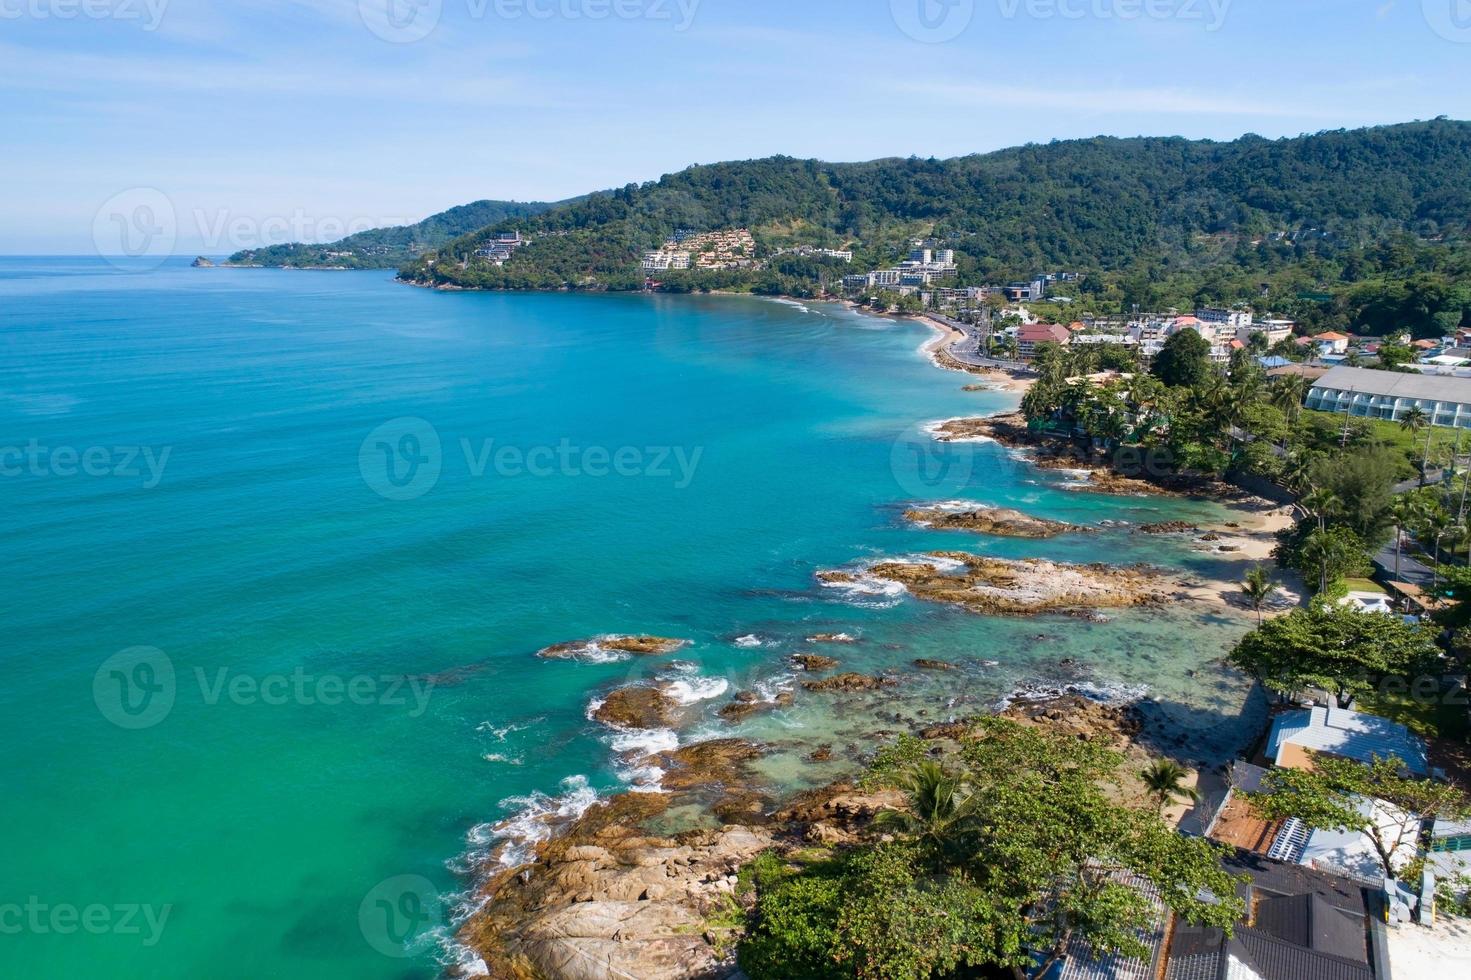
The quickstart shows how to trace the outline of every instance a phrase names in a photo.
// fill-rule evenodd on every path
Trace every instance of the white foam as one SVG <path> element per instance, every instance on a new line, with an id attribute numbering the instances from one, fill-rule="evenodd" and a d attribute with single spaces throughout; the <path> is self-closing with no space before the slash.
<path id="1" fill-rule="evenodd" d="M 506 869 L 528 863 L 533 858 L 537 844 L 548 840 L 563 828 L 580 817 L 599 800 L 598 792 L 590 786 L 586 775 L 569 776 L 561 782 L 561 793 L 555 796 L 537 791 L 527 796 L 511 797 L 501 801 L 502 808 L 514 811 L 499 822 L 476 825 L 469 833 L 470 854 L 474 867 L 492 859 Z"/>
<path id="2" fill-rule="evenodd" d="M 729 682 L 722 678 L 695 678 L 690 680 L 678 680 L 665 685 L 662 689 L 665 694 L 681 705 L 689 705 L 721 696 L 729 689 Z"/>
<path id="3" fill-rule="evenodd" d="M 679 747 L 679 739 L 677 733 L 671 729 L 617 729 L 607 739 L 607 743 L 615 752 L 648 755 L 658 752 L 671 751 Z"/>
<path id="4" fill-rule="evenodd" d="M 524 759 L 502 753 L 487 753 L 482 756 L 484 761 L 491 762 L 497 762 L 512 765 L 519 766 L 524 764 Z"/>
<path id="5" fill-rule="evenodd" d="M 754 634 L 750 634 L 738 637 L 733 641 L 735 646 L 743 648 L 761 647 L 764 641 L 758 636 Z"/>

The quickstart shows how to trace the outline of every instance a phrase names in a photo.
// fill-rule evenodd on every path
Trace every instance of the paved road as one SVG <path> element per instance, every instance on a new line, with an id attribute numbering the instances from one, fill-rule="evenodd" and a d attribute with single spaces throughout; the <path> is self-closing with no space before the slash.
<path id="1" fill-rule="evenodd" d="M 1431 567 L 1410 555 L 1408 541 L 1401 552 L 1400 563 L 1400 579 L 1423 588 L 1430 588 L 1435 578 L 1435 573 Z M 1374 557 L 1374 562 L 1383 572 L 1386 578 L 1393 579 L 1395 566 L 1395 550 L 1392 542 L 1379 550 Z"/>
<path id="2" fill-rule="evenodd" d="M 939 322 L 946 324 L 963 333 L 965 337 L 953 341 L 944 348 L 947 353 L 962 363 L 972 366 L 994 368 L 1005 370 L 1027 370 L 1026 365 L 1019 361 L 1011 361 L 995 358 L 988 358 L 982 354 L 984 332 L 977 325 L 955 320 L 936 313 L 928 313 L 927 316 Z"/>

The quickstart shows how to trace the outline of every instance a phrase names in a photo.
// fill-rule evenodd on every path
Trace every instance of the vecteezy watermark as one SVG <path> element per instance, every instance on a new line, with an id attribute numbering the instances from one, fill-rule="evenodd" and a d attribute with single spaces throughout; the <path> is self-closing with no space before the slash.
<path id="1" fill-rule="evenodd" d="M 1207 31 L 1214 32 L 1224 25 L 1232 0 L 996 0 L 998 10 L 1004 19 L 1013 20 L 1019 16 L 1042 20 L 1052 19 L 1079 20 L 1089 19 L 1129 21 L 1141 20 L 1203 22 Z"/>
<path id="2" fill-rule="evenodd" d="M 974 16 L 976 0 L 890 0 L 891 13 L 895 23 L 903 32 L 915 40 L 924 43 L 938 44 L 952 40 L 965 31 Z"/>
<path id="3" fill-rule="evenodd" d="M 153 647 L 139 646 L 126 649 L 109 657 L 97 670 L 93 679 L 93 700 L 102 716 L 120 728 L 134 730 L 152 727 L 165 719 L 173 708 L 176 695 L 176 677 L 172 661 L 163 651 Z"/>
<path id="4" fill-rule="evenodd" d="M 703 455 L 703 447 L 665 446 L 582 446 L 564 438 L 555 443 L 529 446 L 498 444 L 497 439 L 461 437 L 456 441 L 466 474 L 471 478 L 600 478 L 607 477 L 640 478 L 670 481 L 675 489 L 684 490 L 691 484 Z M 402 417 L 388 421 L 371 431 L 359 446 L 358 469 L 367 487 L 389 500 L 411 500 L 423 496 L 435 487 L 446 464 L 441 436 L 432 424 L 419 417 Z"/>
<path id="5" fill-rule="evenodd" d="M 668 22 L 676 32 L 685 32 L 692 24 L 701 0 L 457 0 L 464 5 L 466 19 L 475 22 L 491 19 L 506 21 L 609 20 Z M 360 18 L 367 29 L 376 36 L 391 43 L 405 44 L 424 40 L 437 28 L 444 14 L 445 0 L 358 0 Z"/>
<path id="6" fill-rule="evenodd" d="M 173 254 L 178 234 L 177 216 L 172 201 L 161 191 L 155 188 L 141 187 L 123 191 L 104 202 L 97 211 L 93 223 L 93 242 L 99 255 L 109 259 L 124 268 L 145 270 L 157 267 Z"/>
<path id="7" fill-rule="evenodd" d="M 153 947 L 158 943 L 173 908 L 172 904 L 159 905 L 127 903 L 106 904 L 102 903 L 75 904 L 47 902 L 35 895 L 27 897 L 25 903 L 11 902 L 0 903 L 0 935 L 16 935 L 27 933 L 37 935 L 71 935 L 79 932 L 94 935 L 142 936 L 142 946 Z"/>
<path id="8" fill-rule="evenodd" d="M 364 674 L 311 673 L 299 665 L 291 671 L 255 674 L 222 667 L 207 669 L 196 666 L 186 675 L 204 706 L 226 703 L 238 706 L 376 706 L 407 709 L 408 717 L 419 718 L 425 713 L 435 683 L 432 678 L 389 674 Z M 93 677 L 93 700 L 103 717 L 119 727 L 134 730 L 152 727 L 164 721 L 188 686 L 180 684 L 173 661 L 162 651 L 152 647 L 134 647 L 107 658 Z"/>
<path id="9" fill-rule="evenodd" d="M 437 891 L 428 879 L 418 875 L 401 875 L 384 880 L 373 887 L 361 901 L 358 915 L 360 930 L 365 939 L 374 950 L 388 957 L 403 958 L 415 955 L 419 948 L 445 920 L 445 911 Z"/>
<path id="10" fill-rule="evenodd" d="M 937 428 L 944 423 L 932 423 L 927 425 L 914 425 L 903 431 L 893 442 L 890 452 L 890 470 L 900 488 L 910 497 L 929 500 L 940 499 L 960 493 L 970 486 L 977 469 L 978 442 L 967 440 L 942 440 L 937 437 Z"/>
<path id="11" fill-rule="evenodd" d="M 143 488 L 151 490 L 160 484 L 172 450 L 172 446 L 101 446 L 79 447 L 66 445 L 48 446 L 33 438 L 24 445 L 0 446 L 0 477 L 40 476 L 65 477 L 80 476 L 140 480 Z"/>
<path id="12" fill-rule="evenodd" d="M 170 0 L 0 0 L 0 20 L 49 20 L 66 21 L 82 19 L 91 20 L 112 20 L 139 23 L 144 31 L 154 32 L 160 25 Z"/>
<path id="13" fill-rule="evenodd" d="M 194 209 L 182 215 L 169 196 L 155 187 L 138 187 L 122 191 L 101 204 L 93 219 L 93 241 L 97 254 L 128 271 L 150 271 L 172 256 L 182 237 L 207 255 L 225 254 L 289 243 L 331 243 L 369 229 L 408 224 L 409 217 L 394 215 L 317 215 L 299 208 L 287 214 L 243 215 L 227 209 Z"/>
<path id="14" fill-rule="evenodd" d="M 1462 44 L 1471 43 L 1471 0 L 1422 0 L 1422 10 L 1425 20 L 1436 34 L 1449 41 Z"/>

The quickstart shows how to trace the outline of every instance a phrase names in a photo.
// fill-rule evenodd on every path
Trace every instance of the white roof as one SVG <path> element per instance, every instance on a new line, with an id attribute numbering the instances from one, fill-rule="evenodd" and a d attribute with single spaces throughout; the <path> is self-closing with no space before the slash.
<path id="1" fill-rule="evenodd" d="M 1404 726 L 1383 717 L 1335 707 L 1314 707 L 1310 709 L 1285 713 L 1274 719 L 1266 752 L 1274 762 L 1278 762 L 1283 746 L 1288 744 L 1368 763 L 1376 756 L 1380 758 L 1397 757 L 1414 773 L 1423 775 L 1429 770 L 1424 743 Z"/>

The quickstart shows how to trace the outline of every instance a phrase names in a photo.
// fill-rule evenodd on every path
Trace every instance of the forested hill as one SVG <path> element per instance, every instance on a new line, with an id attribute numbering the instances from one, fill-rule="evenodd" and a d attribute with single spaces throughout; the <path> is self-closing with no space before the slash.
<path id="1" fill-rule="evenodd" d="M 891 261 L 914 235 L 938 236 L 957 251 L 963 277 L 973 281 L 1054 269 L 1123 270 L 1143 261 L 1163 261 L 1175 268 L 1230 263 L 1260 239 L 1301 249 L 1363 245 L 1404 233 L 1422 240 L 1460 239 L 1471 225 L 1471 122 L 1440 120 L 1271 140 L 1249 135 L 1227 143 L 1176 138 L 1097 138 L 1028 146 L 946 160 L 910 158 L 843 164 L 780 157 L 693 167 L 653 182 L 592 195 L 531 218 L 498 221 L 448 244 L 403 270 L 406 278 L 474 286 L 522 288 L 570 285 L 625 288 L 639 282 L 638 256 L 680 228 L 702 231 L 749 226 L 763 251 L 789 244 L 854 247 L 856 269 Z M 491 233 L 515 228 L 533 240 L 501 268 L 473 259 L 474 249 Z"/>
<path id="2" fill-rule="evenodd" d="M 427 250 L 439 247 L 459 237 L 505 220 L 532 217 L 559 205 L 553 203 L 480 200 L 435 214 L 415 224 L 366 230 L 329 244 L 309 244 L 295 243 L 240 251 L 230 257 L 230 263 L 276 267 L 304 267 L 397 268 Z"/>

